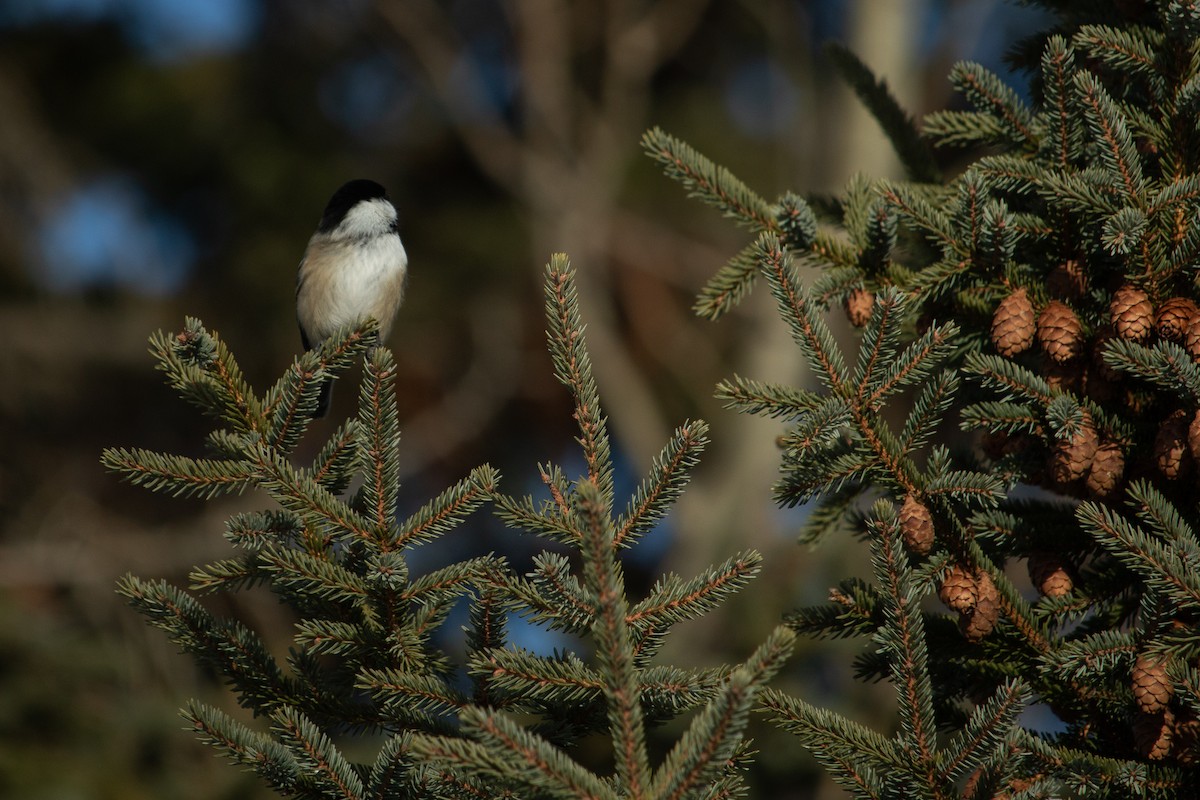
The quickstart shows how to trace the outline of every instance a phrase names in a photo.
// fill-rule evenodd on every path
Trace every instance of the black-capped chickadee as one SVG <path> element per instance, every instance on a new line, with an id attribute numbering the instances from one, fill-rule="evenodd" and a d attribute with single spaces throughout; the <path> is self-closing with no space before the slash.
<path id="1" fill-rule="evenodd" d="M 397 212 L 381 185 L 371 180 L 357 179 L 346 183 L 333 194 L 324 211 L 316 231 L 310 239 L 299 267 L 296 300 L 301 339 L 305 349 L 312 349 L 343 326 L 371 317 L 378 321 L 380 342 L 386 338 L 403 297 L 407 272 L 407 256 L 397 230 Z M 315 416 L 322 417 L 327 414 L 332 394 L 332 380 L 324 383 Z"/>

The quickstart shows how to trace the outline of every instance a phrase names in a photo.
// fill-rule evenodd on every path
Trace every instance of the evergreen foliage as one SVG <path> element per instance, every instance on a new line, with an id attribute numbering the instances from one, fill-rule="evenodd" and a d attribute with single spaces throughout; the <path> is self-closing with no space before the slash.
<path id="1" fill-rule="evenodd" d="M 691 420 L 677 429 L 630 498 L 617 504 L 610 444 L 580 320 L 572 270 L 556 255 L 546 272 L 548 338 L 556 377 L 571 393 L 586 473 L 574 479 L 553 463 L 538 467 L 548 500 L 500 494 L 495 471 L 485 465 L 405 517 L 397 518 L 399 436 L 392 355 L 374 344 L 374 321 L 347 329 L 304 356 L 261 398 L 247 385 L 224 342 L 190 318 L 178 336 L 154 335 L 151 348 L 170 385 L 223 425 L 207 438 L 213 459 L 115 448 L 104 452 L 103 463 L 135 484 L 170 494 L 211 498 L 224 493 L 261 489 L 276 506 L 231 517 L 225 536 L 242 555 L 195 568 L 188 590 L 127 575 L 118 589 L 154 625 L 229 684 L 240 705 L 265 721 L 259 727 L 193 701 L 183 712 L 200 738 L 286 796 L 306 798 L 517 797 L 628 797 L 721 798 L 743 793 L 746 723 L 759 695 L 788 655 L 795 633 L 781 624 L 742 665 L 687 669 L 655 662 L 671 626 L 709 613 L 756 574 L 762 557 L 748 550 L 694 578 L 664 575 L 641 600 L 626 592 L 621 556 L 668 513 L 707 443 L 707 425 Z M 523 577 L 495 556 L 473 556 L 420 576 L 409 573 L 411 552 L 457 530 L 471 512 L 490 499 L 504 524 L 543 538 L 549 545 Z M 208 611 L 195 594 L 230 593 L 265 586 L 296 612 L 292 651 L 281 665 L 254 630 Z M 364 367 L 357 415 L 337 428 L 311 464 L 293 464 L 324 380 L 345 370 L 360 356 Z M 514 613 L 587 646 L 543 656 L 509 643 L 506 623 Z M 659 764 L 651 763 L 646 729 L 686 713 L 693 718 Z M 611 739 L 613 770 L 592 771 L 572 754 L 580 738 L 598 734 Z M 457 664 L 447 654 L 444 629 L 454 606 L 467 603 L 466 658 Z M 339 742 L 366 735 L 379 744 L 373 763 L 353 763 Z"/>
<path id="2" fill-rule="evenodd" d="M 1192 798 L 1200 785 L 1200 534 L 1195 488 L 1200 457 L 1200 5 L 1182 0 L 1117 0 L 1044 3 L 1059 15 L 1055 28 L 1016 45 L 1011 57 L 1033 80 L 1029 98 L 978 64 L 956 64 L 949 77 L 970 108 L 936 112 L 916 124 L 855 56 L 836 48 L 831 57 L 894 142 L 910 180 L 853 178 L 833 205 L 789 192 L 773 203 L 689 146 L 656 128 L 644 136 L 645 150 L 692 194 L 751 231 L 750 241 L 698 292 L 696 314 L 719 320 L 764 281 L 813 381 L 793 387 L 733 375 L 716 388 L 728 408 L 786 423 L 775 500 L 808 509 L 807 542 L 852 528 L 872 546 L 871 581 L 849 576 L 830 591 L 828 604 L 793 611 L 742 664 L 689 670 L 657 660 L 671 626 L 709 613 L 756 574 L 762 557 L 745 551 L 695 577 L 663 576 L 642 599 L 628 594 L 621 556 L 670 512 L 708 440 L 704 422 L 680 425 L 629 498 L 616 498 L 612 453 L 566 257 L 555 256 L 546 270 L 546 320 L 555 376 L 571 393 L 585 473 L 574 478 L 554 463 L 537 466 L 546 499 L 501 493 L 496 472 L 484 465 L 418 509 L 399 516 L 395 366 L 366 321 L 302 357 L 261 397 L 247 385 L 227 347 L 193 319 L 178 336 L 155 335 L 151 347 L 170 386 L 216 421 L 205 459 L 126 448 L 105 451 L 105 465 L 150 490 L 205 499 L 254 488 L 275 505 L 231 518 L 225 536 L 241 555 L 194 569 L 189 590 L 128 576 L 119 591 L 186 652 L 223 677 L 258 725 L 193 702 L 184 713 L 201 738 L 287 796 L 361 798 L 454 797 L 722 798 L 744 793 L 747 718 L 756 706 L 807 749 L 852 796 L 868 798 Z M 885 734 L 767 685 L 801 635 L 863 638 L 856 677 L 887 681 L 896 694 L 896 724 Z M 410 553 L 456 531 L 470 513 L 489 500 L 502 523 L 548 543 L 523 576 L 499 558 L 479 554 L 423 575 L 409 574 Z M 211 613 L 195 595 L 267 588 L 297 612 L 293 649 L 281 664 L 252 629 Z M 333 432 L 312 463 L 294 463 L 322 382 L 363 359 L 359 413 Z M 513 614 L 580 644 L 548 656 L 517 647 L 506 635 Z M 655 764 L 646 745 L 649 727 L 688 714 L 684 733 Z M 446 621 L 457 604 L 467 605 L 466 656 L 457 664 L 444 649 Z M 350 761 L 340 742 L 354 735 L 373 736 L 379 751 L 370 764 Z M 585 764 L 579 743 L 599 735 L 611 743 L 611 769 Z M 839 302 L 860 332 L 841 342 L 828 318 Z M 965 150 L 966 165 L 943 182 L 940 160 Z M 801 264 L 820 273 L 805 285 Z"/>
<path id="3" fill-rule="evenodd" d="M 860 678 L 889 680 L 897 696 L 896 731 L 890 736 L 773 689 L 764 706 L 856 798 L 1194 797 L 1200 782 L 1200 702 L 1196 637 L 1200 515 L 1194 492 L 1200 445 L 1200 272 L 1200 143 L 1196 100 L 1200 77 L 1200 8 L 1192 2 L 1042 3 L 1058 13 L 1056 27 L 1015 46 L 1011 57 L 1033 80 L 1029 99 L 978 64 L 959 63 L 949 75 L 969 109 L 931 113 L 916 127 L 860 61 L 838 48 L 833 60 L 891 137 L 911 181 L 853 178 L 836 208 L 789 193 L 772 204 L 687 145 L 656 128 L 644 136 L 646 152 L 695 195 L 753 231 L 754 240 L 720 269 L 698 296 L 697 313 L 714 319 L 729 311 L 763 278 L 818 388 L 773 385 L 739 375 L 716 389 L 729 408 L 786 422 L 776 500 L 809 508 L 809 542 L 852 520 L 874 548 L 874 584 L 850 579 L 831 591 L 829 605 L 793 611 L 787 621 L 800 634 L 867 637 L 873 645 L 856 660 Z M 931 146 L 945 153 L 967 148 L 971 161 L 944 183 L 929 156 Z M 837 300 L 861 331 L 849 347 L 837 342 L 826 318 Z M 810 286 L 801 282 L 798 264 L 820 269 Z"/>

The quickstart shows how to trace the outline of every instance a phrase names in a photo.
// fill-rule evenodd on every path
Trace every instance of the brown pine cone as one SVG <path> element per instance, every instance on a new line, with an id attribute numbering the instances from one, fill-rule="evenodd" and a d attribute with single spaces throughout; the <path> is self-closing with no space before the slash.
<path id="1" fill-rule="evenodd" d="M 1176 716 L 1173 732 L 1171 756 L 1184 765 L 1194 765 L 1200 755 L 1200 720 L 1191 715 L 1181 714 Z"/>
<path id="2" fill-rule="evenodd" d="M 909 551 L 918 555 L 927 555 L 932 549 L 935 537 L 933 520 L 928 508 L 909 493 L 905 498 L 899 513 L 899 518 L 902 537 L 905 545 Z"/>
<path id="3" fill-rule="evenodd" d="M 1182 341 L 1193 318 L 1200 316 L 1200 311 L 1195 302 L 1188 298 L 1182 297 L 1172 297 L 1163 302 L 1157 311 L 1155 318 L 1155 329 L 1159 336 L 1174 341 Z"/>
<path id="4" fill-rule="evenodd" d="M 1142 654 L 1137 659 L 1131 673 L 1132 690 L 1139 708 L 1144 712 L 1150 714 L 1157 712 L 1164 708 L 1170 700 L 1173 690 L 1165 664 L 1160 660 L 1147 654 Z"/>
<path id="5" fill-rule="evenodd" d="M 1189 422 L 1185 411 L 1177 409 L 1164 420 L 1159 429 L 1154 444 L 1154 456 L 1160 472 L 1167 478 L 1173 480 L 1179 478 L 1188 465 L 1186 458 L 1190 456 L 1188 441 Z"/>
<path id="6" fill-rule="evenodd" d="M 1082 327 L 1075 313 L 1066 305 L 1058 301 L 1050 301 L 1038 317 L 1036 333 L 1038 341 L 1049 356 L 1060 363 L 1068 361 L 1076 356 L 1082 351 L 1083 335 Z"/>
<path id="7" fill-rule="evenodd" d="M 978 598 L 976 580 L 967 569 L 960 565 L 955 565 L 943 580 L 939 592 L 939 598 L 951 609 L 960 613 L 968 612 L 974 609 Z"/>
<path id="8" fill-rule="evenodd" d="M 1048 384 L 1053 388 L 1078 394 L 1082 386 L 1084 377 L 1083 367 L 1079 360 L 1073 360 L 1065 363 L 1061 363 L 1046 356 L 1043 360 L 1041 374 Z"/>
<path id="9" fill-rule="evenodd" d="M 1056 440 L 1051 460 L 1051 476 L 1055 482 L 1061 485 L 1068 483 L 1087 474 L 1093 462 L 1098 449 L 1099 439 L 1093 426 L 1089 412 L 1085 410 L 1083 414 L 1084 419 L 1075 434 L 1068 440 Z"/>
<path id="10" fill-rule="evenodd" d="M 974 574 L 977 596 L 975 608 L 971 611 L 962 615 L 959 621 L 960 629 L 965 637 L 972 642 L 978 642 L 987 636 L 994 628 L 1000 618 L 1000 598 L 998 590 L 987 572 L 980 570 Z"/>
<path id="11" fill-rule="evenodd" d="M 1098 447 L 1087 475 L 1086 486 L 1090 493 L 1097 497 L 1107 497 L 1113 493 L 1122 479 L 1125 465 L 1124 453 L 1116 443 L 1105 443 Z"/>
<path id="12" fill-rule="evenodd" d="M 1171 750 L 1174 721 L 1174 716 L 1169 708 L 1165 708 L 1151 715 L 1141 711 L 1135 716 L 1133 724 L 1133 734 L 1136 747 L 1149 760 L 1160 760 L 1166 757 Z"/>
<path id="13" fill-rule="evenodd" d="M 1027 562 L 1027 566 L 1030 578 L 1033 584 L 1043 596 L 1054 598 L 1065 596 L 1073 589 L 1073 581 L 1062 559 L 1053 553 L 1043 552 L 1035 552 L 1030 555 Z"/>
<path id="14" fill-rule="evenodd" d="M 994 461 L 998 460 L 1011 452 L 1011 443 L 1013 439 L 1006 431 L 985 431 L 980 439 L 980 446 L 985 456 Z"/>
<path id="15" fill-rule="evenodd" d="M 1197 410 L 1189 426 L 1187 436 L 1188 448 L 1194 460 L 1200 460 L 1200 410 Z"/>
<path id="16" fill-rule="evenodd" d="M 999 304 L 994 314 L 991 329 L 991 338 L 998 352 L 1003 356 L 1010 358 L 1032 347 L 1036 330 L 1034 309 L 1025 288 L 1018 288 Z"/>
<path id="17" fill-rule="evenodd" d="M 1066 299 L 1078 299 L 1083 295 L 1087 287 L 1087 277 L 1082 264 L 1078 260 L 1070 259 L 1059 264 L 1051 270 L 1046 279 L 1048 292 L 1052 295 Z"/>
<path id="18" fill-rule="evenodd" d="M 1194 361 L 1200 361 L 1200 313 L 1190 319 L 1184 332 L 1183 345 L 1193 360 Z"/>
<path id="19" fill-rule="evenodd" d="M 856 327 L 864 327 L 870 319 L 874 303 L 874 297 L 873 293 L 863 288 L 855 288 L 850 291 L 844 302 L 845 311 L 850 322 Z"/>
<path id="20" fill-rule="evenodd" d="M 1124 339 L 1139 340 L 1143 338 L 1150 332 L 1153 322 L 1153 307 L 1146 292 L 1126 283 L 1114 293 L 1110 306 L 1110 317 L 1116 333 Z"/>

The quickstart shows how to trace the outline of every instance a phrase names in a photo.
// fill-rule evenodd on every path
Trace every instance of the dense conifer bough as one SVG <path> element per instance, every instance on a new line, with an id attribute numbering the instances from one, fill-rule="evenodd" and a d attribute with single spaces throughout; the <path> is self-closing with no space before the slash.
<path id="1" fill-rule="evenodd" d="M 194 569 L 189 590 L 127 575 L 118 588 L 136 608 L 194 658 L 224 678 L 242 706 L 265 721 L 256 727 L 193 701 L 184 713 L 202 740 L 258 774 L 282 796 L 373 800 L 458 797 L 721 798 L 743 793 L 747 719 L 763 689 L 790 652 L 795 633 L 780 624 L 743 664 L 679 669 L 656 658 L 674 624 L 708 614 L 757 573 L 762 557 L 748 550 L 692 578 L 666 574 L 639 600 L 627 596 L 620 557 L 663 518 L 683 490 L 707 442 L 706 424 L 689 420 L 676 430 L 630 498 L 617 505 L 609 440 L 579 316 L 573 276 L 564 256 L 556 256 L 546 270 L 548 339 L 556 376 L 572 395 L 586 473 L 573 479 L 553 463 L 538 466 L 549 500 L 501 494 L 496 473 L 484 465 L 418 509 L 397 515 L 399 438 L 392 355 L 373 345 L 374 322 L 347 329 L 298 359 L 276 385 L 260 397 L 245 381 L 223 341 L 190 318 L 177 336 L 155 335 L 150 346 L 169 383 L 220 425 L 209 437 L 210 459 L 119 448 L 104 452 L 103 463 L 135 484 L 171 494 L 203 497 L 259 489 L 275 503 L 271 508 L 230 518 L 225 536 L 242 555 Z M 557 545 L 536 557 L 529 575 L 515 575 L 503 559 L 480 554 L 420 576 L 408 572 L 411 551 L 456 532 L 468 514 L 489 500 L 504 523 Z M 194 594 L 245 590 L 265 586 L 298 614 L 293 646 L 285 665 L 276 661 L 256 631 L 207 611 Z M 359 356 L 365 360 L 358 414 L 337 428 L 312 463 L 295 465 L 295 449 L 309 424 L 323 381 L 342 372 Z M 541 656 L 508 642 L 505 621 L 513 613 L 586 643 L 586 650 Z M 443 650 L 441 634 L 452 608 L 465 599 L 469 609 L 465 660 L 455 664 Z M 598 734 L 612 740 L 612 769 L 596 774 L 573 758 L 576 740 Z M 657 764 L 650 761 L 646 728 L 688 713 L 691 721 Z M 372 763 L 354 763 L 342 752 L 344 739 L 365 735 L 379 747 Z"/>
<path id="2" fill-rule="evenodd" d="M 810 504 L 806 542 L 849 528 L 874 547 L 874 584 L 851 578 L 832 590 L 829 605 L 795 611 L 787 619 L 799 634 L 870 637 L 856 667 L 860 678 L 890 680 L 898 701 L 896 732 L 889 737 L 795 697 L 768 691 L 765 705 L 854 797 L 870 798 L 1196 797 L 1200 781 L 1200 519 L 1197 504 L 1200 412 L 1200 3 L 1178 0 L 1054 1 L 1055 27 L 1016 45 L 1011 58 L 1032 78 L 1030 101 L 979 64 L 958 63 L 949 76 L 970 108 L 932 113 L 916 125 L 855 56 L 836 48 L 833 61 L 879 120 L 910 174 L 906 182 L 855 176 L 836 204 L 787 193 L 773 204 L 681 141 L 655 128 L 644 137 L 645 150 L 691 193 L 752 231 L 752 239 L 699 292 L 697 314 L 720 319 L 764 280 L 811 373 L 811 389 L 731 376 L 716 389 L 732 410 L 771 417 L 787 425 L 776 497 L 783 505 Z M 937 149 L 967 148 L 970 159 L 946 182 L 939 177 Z M 860 331 L 840 345 L 826 320 L 844 310 Z M 1018 714 L 1031 702 L 1048 712 L 1036 734 Z M 799 265 L 818 277 L 804 286 Z"/>

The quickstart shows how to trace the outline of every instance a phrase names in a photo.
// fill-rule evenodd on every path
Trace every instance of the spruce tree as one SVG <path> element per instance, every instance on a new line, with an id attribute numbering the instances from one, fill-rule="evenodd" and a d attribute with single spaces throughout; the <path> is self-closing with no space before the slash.
<path id="1" fill-rule="evenodd" d="M 889 680 L 897 696 L 897 730 L 888 736 L 797 698 L 770 690 L 764 707 L 855 797 L 1195 797 L 1200 790 L 1200 723 L 1197 462 L 1200 457 L 1200 318 L 1197 306 L 1200 256 L 1199 3 L 1162 0 L 1155 2 L 1045 2 L 1058 15 L 1055 27 L 1015 46 L 1011 58 L 1032 77 L 1030 101 L 979 64 L 959 63 L 949 76 L 971 108 L 933 113 L 916 125 L 854 55 L 836 48 L 831 57 L 886 130 L 910 176 L 903 182 L 856 176 L 833 205 L 789 193 L 771 203 L 681 141 L 655 128 L 644 137 L 645 150 L 693 194 L 755 232 L 754 239 L 709 281 L 696 301 L 698 315 L 720 319 L 764 278 L 818 388 L 771 385 L 738 375 L 719 384 L 718 394 L 732 410 L 777 418 L 787 425 L 775 498 L 784 505 L 809 505 L 808 541 L 838 530 L 867 537 L 873 548 L 874 583 L 850 578 L 831 590 L 828 604 L 792 612 L 787 621 L 801 635 L 866 637 L 870 643 L 855 663 L 859 678 Z M 862 331 L 848 347 L 837 343 L 826 318 L 837 303 Z M 966 147 L 972 160 L 948 180 L 939 176 L 938 152 Z M 1052 713 L 1053 723 L 1036 732 L 1023 727 L 1021 712 L 1032 703 Z M 799 279 L 801 263 L 821 272 L 808 286 Z"/>
<path id="2" fill-rule="evenodd" d="M 192 703 L 185 712 L 200 737 L 289 797 L 725 797 L 744 792 L 747 717 L 756 704 L 856 798 L 1197 797 L 1200 785 L 1200 513 L 1194 495 L 1200 457 L 1200 129 L 1200 3 L 1169 0 L 1057 1 L 1054 28 L 1016 45 L 1011 57 L 1032 79 L 1029 99 L 977 64 L 957 64 L 950 77 L 971 109 L 935 112 L 916 124 L 853 54 L 835 48 L 832 60 L 881 122 L 910 174 L 903 182 L 856 176 L 835 202 L 790 192 L 772 203 L 681 141 L 655 128 L 644 136 L 645 150 L 690 191 L 754 233 L 698 294 L 696 313 L 719 320 L 763 280 L 812 375 L 813 386 L 784 386 L 733 375 L 716 388 L 728 408 L 786 424 L 776 501 L 809 509 L 803 540 L 859 535 L 872 545 L 871 580 L 851 576 L 830 589 L 828 604 L 793 611 L 743 663 L 697 670 L 659 663 L 660 647 L 673 624 L 705 615 L 758 571 L 761 556 L 744 552 L 696 577 L 663 576 L 642 599 L 628 594 L 621 556 L 670 511 L 707 441 L 703 422 L 681 424 L 630 498 L 617 502 L 610 447 L 566 258 L 554 257 L 546 272 L 547 323 L 554 373 L 571 395 L 585 473 L 539 465 L 546 500 L 504 494 L 495 471 L 484 465 L 418 509 L 398 512 L 395 366 L 366 321 L 302 357 L 262 396 L 248 386 L 223 342 L 192 319 L 178 336 L 155 335 L 151 347 L 170 384 L 216 422 L 205 458 L 114 448 L 105 465 L 151 490 L 199 497 L 261 489 L 274 505 L 230 520 L 225 534 L 241 555 L 195 569 L 189 590 L 127 576 L 119 591 L 181 647 L 222 676 L 259 725 Z M 890 683 L 897 699 L 894 730 L 881 732 L 767 685 L 798 635 L 862 638 L 856 676 Z M 502 559 L 478 553 L 427 575 L 409 574 L 411 551 L 454 531 L 486 501 L 504 523 L 548 543 L 524 576 Z M 205 610 L 196 593 L 271 590 L 297 612 L 295 646 L 280 665 L 253 630 Z M 363 358 L 359 412 L 334 432 L 312 463 L 294 463 L 322 382 Z M 575 637 L 580 646 L 548 657 L 519 648 L 506 637 L 509 614 Z M 435 635 L 458 602 L 469 606 L 465 659 L 455 662 Z M 656 763 L 647 750 L 648 727 L 688 713 L 685 731 Z M 611 742 L 610 767 L 585 767 L 578 743 L 599 734 Z M 368 764 L 347 759 L 341 741 L 372 736 L 378 755 Z M 828 322 L 839 305 L 860 332 L 839 343 Z M 946 151 L 969 159 L 955 175 L 942 175 Z M 1053 721 L 1031 730 L 1029 707 Z M 819 273 L 805 284 L 801 264 Z"/>
<path id="3" fill-rule="evenodd" d="M 215 420 L 207 459 L 128 448 L 107 450 L 102 462 L 135 484 L 170 494 L 205 498 L 257 489 L 274 502 L 270 508 L 231 517 L 224 535 L 241 555 L 193 569 L 188 590 L 127 575 L 118 590 L 177 645 L 226 681 L 240 705 L 265 721 L 257 727 L 194 701 L 183 711 L 199 737 L 235 762 L 254 770 L 279 794 L 299 798 L 533 797 L 726 797 L 743 792 L 746 723 L 761 691 L 786 658 L 795 634 L 782 624 L 741 664 L 708 668 L 676 668 L 656 658 L 672 626 L 709 613 L 759 571 L 760 554 L 745 551 L 693 578 L 665 575 L 640 599 L 627 593 L 621 557 L 663 518 L 683 490 L 707 442 L 707 425 L 690 420 L 676 430 L 632 496 L 620 503 L 615 491 L 613 457 L 580 320 L 572 272 L 564 257 L 556 256 L 546 270 L 546 315 L 555 375 L 571 394 L 586 474 L 574 477 L 555 464 L 538 465 L 548 500 L 502 494 L 495 471 L 484 465 L 416 510 L 397 515 L 399 438 L 393 356 L 375 343 L 375 321 L 347 329 L 303 356 L 262 396 L 249 387 L 225 343 L 191 318 L 180 334 L 152 336 L 151 349 L 170 385 Z M 456 531 L 470 513 L 489 500 L 504 524 L 541 538 L 548 544 L 527 575 L 516 574 L 502 558 L 480 554 L 421 575 L 409 571 L 412 552 Z M 207 610 L 195 595 L 246 590 L 265 586 L 296 613 L 294 644 L 284 665 L 270 654 L 258 632 Z M 335 430 L 312 463 L 294 464 L 325 379 L 342 373 L 360 356 L 364 365 L 358 413 Z M 539 655 L 509 642 L 506 623 L 513 613 L 583 643 L 578 650 Z M 682 734 L 658 764 L 651 763 L 646 730 L 685 713 L 693 715 Z M 439 634 L 457 603 L 469 604 L 465 660 L 452 661 Z M 582 736 L 608 736 L 613 769 L 589 770 L 572 753 Z M 374 761 L 356 764 L 341 743 L 358 737 L 377 743 Z"/>

